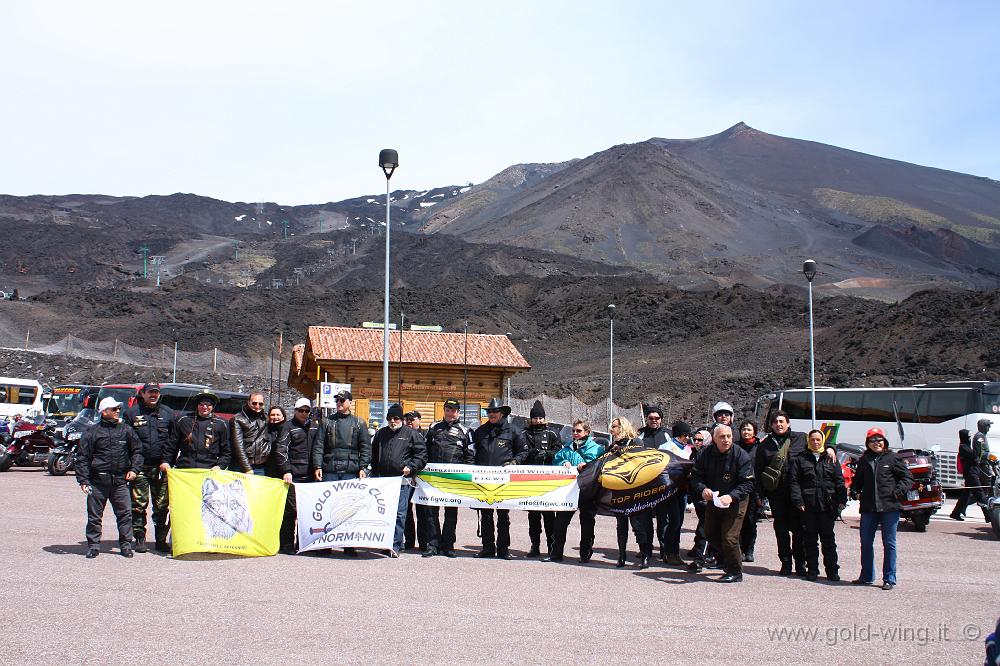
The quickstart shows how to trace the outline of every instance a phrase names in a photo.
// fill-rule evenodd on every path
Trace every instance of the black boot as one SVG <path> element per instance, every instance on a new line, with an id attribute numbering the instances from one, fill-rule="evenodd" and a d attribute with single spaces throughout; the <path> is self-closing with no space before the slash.
<path id="1" fill-rule="evenodd" d="M 622 568 L 625 566 L 627 557 L 626 556 L 626 549 L 619 549 L 619 555 L 618 559 L 616 563 L 616 568 Z"/>
<path id="2" fill-rule="evenodd" d="M 648 568 L 652 553 L 651 549 L 641 552 L 638 566 L 639 570 Z"/>
<path id="3" fill-rule="evenodd" d="M 147 553 L 148 549 L 146 545 L 144 535 L 137 535 L 135 538 L 135 542 L 134 551 L 137 553 Z"/>
<path id="4" fill-rule="evenodd" d="M 792 573 L 792 564 L 791 560 L 781 560 L 781 567 L 779 573 L 784 576 L 790 576 Z"/>
<path id="5" fill-rule="evenodd" d="M 533 542 L 529 551 L 526 556 L 529 558 L 534 558 L 540 556 L 540 548 L 538 542 Z"/>

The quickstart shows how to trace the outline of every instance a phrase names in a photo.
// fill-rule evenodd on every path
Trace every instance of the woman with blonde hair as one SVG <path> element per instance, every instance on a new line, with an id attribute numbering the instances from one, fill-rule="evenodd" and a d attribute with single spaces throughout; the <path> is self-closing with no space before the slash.
<path id="1" fill-rule="evenodd" d="M 651 530 L 649 545 L 641 543 L 645 540 L 641 536 L 644 532 L 635 528 L 641 515 L 648 511 L 650 516 L 652 515 L 652 508 L 632 516 L 616 516 L 619 554 L 616 567 L 621 568 L 625 567 L 627 556 L 628 532 L 631 522 L 640 548 L 640 568 L 648 567 L 648 558 L 652 551 Z M 619 452 L 631 447 L 645 448 L 634 425 L 626 417 L 617 417 L 612 420 L 609 429 L 612 440 L 608 452 Z M 649 519 L 647 515 L 640 519 Z"/>

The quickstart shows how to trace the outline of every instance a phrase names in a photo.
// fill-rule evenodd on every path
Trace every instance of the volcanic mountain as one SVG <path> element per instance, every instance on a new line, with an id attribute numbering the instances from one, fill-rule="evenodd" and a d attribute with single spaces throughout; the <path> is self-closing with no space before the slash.
<path id="1" fill-rule="evenodd" d="M 818 143 L 766 134 L 741 123 L 719 134 L 692 140 L 651 139 L 641 143 L 616 146 L 581 160 L 548 166 L 530 164 L 533 177 L 502 189 L 488 181 L 424 214 L 423 233 L 461 234 L 466 240 L 534 247 L 615 264 L 627 264 L 665 277 L 681 287 L 714 287 L 743 283 L 757 287 L 798 283 L 801 261 L 810 256 L 819 262 L 829 292 L 872 293 L 891 298 L 941 283 L 977 288 L 1000 285 L 1000 183 L 993 180 L 881 158 Z"/>

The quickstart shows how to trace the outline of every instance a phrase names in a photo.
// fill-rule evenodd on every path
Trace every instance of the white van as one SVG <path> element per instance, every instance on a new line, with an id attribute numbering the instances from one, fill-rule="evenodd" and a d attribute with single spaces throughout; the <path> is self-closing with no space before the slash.
<path id="1" fill-rule="evenodd" d="M 25 416 L 32 416 L 42 414 L 44 410 L 42 397 L 43 389 L 38 381 L 31 379 L 0 377 L 0 416 L 9 418 L 17 414 Z"/>

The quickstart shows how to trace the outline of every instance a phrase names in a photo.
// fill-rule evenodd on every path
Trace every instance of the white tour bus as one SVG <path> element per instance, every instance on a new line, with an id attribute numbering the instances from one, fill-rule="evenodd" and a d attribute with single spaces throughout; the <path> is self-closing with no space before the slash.
<path id="1" fill-rule="evenodd" d="M 44 410 L 42 396 L 42 387 L 38 381 L 31 379 L 0 377 L 0 416 L 9 418 L 17 414 L 25 416 L 42 414 Z"/>
<path id="2" fill-rule="evenodd" d="M 946 489 L 963 487 L 962 477 L 956 467 L 959 429 L 968 429 L 974 435 L 978 419 L 1000 420 L 1000 382 L 967 381 L 933 383 L 897 388 L 816 388 L 816 428 L 822 430 L 831 444 L 848 443 L 864 446 L 865 431 L 874 426 L 884 428 L 892 448 L 930 449 L 936 445 L 941 448 L 937 456 L 939 480 Z M 788 413 L 793 431 L 806 432 L 811 428 L 811 397 L 809 388 L 781 390 L 759 397 L 755 410 L 755 420 L 768 430 L 772 413 L 780 409 Z M 900 428 L 904 434 L 900 443 Z"/>

